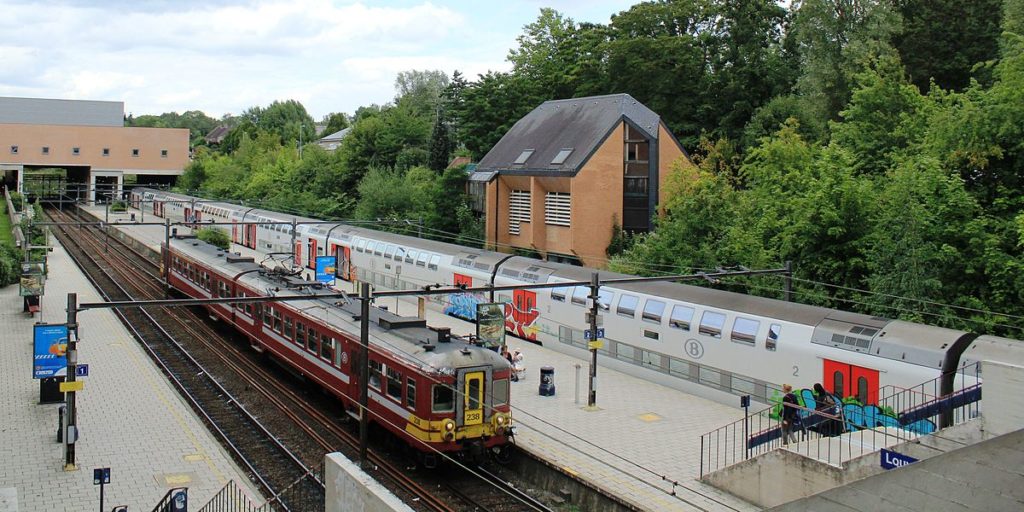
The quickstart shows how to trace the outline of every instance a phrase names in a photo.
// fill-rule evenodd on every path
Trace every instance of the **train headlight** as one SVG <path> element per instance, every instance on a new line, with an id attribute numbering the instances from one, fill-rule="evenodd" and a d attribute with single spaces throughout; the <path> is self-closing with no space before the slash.
<path id="1" fill-rule="evenodd" d="M 444 424 L 444 428 L 447 432 L 451 432 L 455 429 L 455 425 L 454 421 L 450 420 L 447 420 Z"/>
<path id="2" fill-rule="evenodd" d="M 505 423 L 505 419 L 504 415 L 500 414 L 497 414 L 495 418 L 495 422 L 498 427 L 503 426 Z"/>

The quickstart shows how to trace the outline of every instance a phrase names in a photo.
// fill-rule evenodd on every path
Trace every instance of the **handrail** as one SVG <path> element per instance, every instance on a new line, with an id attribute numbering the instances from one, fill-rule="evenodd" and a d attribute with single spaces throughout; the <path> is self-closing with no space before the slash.
<path id="1" fill-rule="evenodd" d="M 980 363 L 972 363 L 957 370 L 957 389 L 944 397 L 939 395 L 940 377 L 910 388 L 891 387 L 900 391 L 882 397 L 873 404 L 862 404 L 848 398 L 846 402 L 833 398 L 840 407 L 838 415 L 816 410 L 814 399 L 803 390 L 796 392 L 804 405 L 782 404 L 773 396 L 773 405 L 702 435 L 700 476 L 783 446 L 779 406 L 796 407 L 804 428 L 799 431 L 802 440 L 787 448 L 836 466 L 882 447 L 899 443 L 938 431 L 936 419 L 943 413 L 952 413 L 957 417 L 952 424 L 959 424 L 977 415 L 981 396 Z"/>

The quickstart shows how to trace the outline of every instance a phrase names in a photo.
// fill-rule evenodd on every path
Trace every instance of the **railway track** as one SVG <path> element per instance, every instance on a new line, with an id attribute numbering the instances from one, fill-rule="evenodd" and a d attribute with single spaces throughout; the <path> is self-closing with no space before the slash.
<path id="1" fill-rule="evenodd" d="M 338 450 L 354 460 L 358 452 L 358 438 L 341 424 L 347 418 L 336 403 L 292 378 L 286 378 L 242 344 L 222 341 L 235 331 L 225 333 L 208 324 L 205 312 L 184 308 L 129 308 L 117 312 L 234 456 L 266 494 L 285 510 L 319 510 L 323 508 L 323 489 L 318 470 L 325 454 Z M 371 474 L 417 510 L 443 511 L 482 510 L 505 512 L 549 510 L 545 505 L 485 471 L 461 471 L 443 478 L 443 484 L 437 484 L 437 474 L 409 474 L 404 457 L 370 451 Z M 60 222 L 86 221 L 95 225 L 79 229 L 74 237 L 64 227 L 58 236 L 67 248 L 80 248 L 75 258 L 108 300 L 135 300 L 163 298 L 164 291 L 153 258 L 115 240 L 98 240 L 105 235 L 92 218 L 77 218 L 67 212 L 49 212 Z M 247 420 L 233 419 L 224 406 L 234 407 L 236 416 L 248 416 Z M 262 438 L 249 448 L 238 439 Z M 262 424 L 252 416 L 265 419 Z M 172 361 L 190 360 L 189 364 Z"/>

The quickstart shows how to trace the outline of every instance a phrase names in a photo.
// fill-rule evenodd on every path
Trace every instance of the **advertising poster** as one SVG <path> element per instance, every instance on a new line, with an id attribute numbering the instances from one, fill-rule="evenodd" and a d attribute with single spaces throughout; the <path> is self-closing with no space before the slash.
<path id="1" fill-rule="evenodd" d="M 68 338 L 68 330 L 66 324 L 35 324 L 33 333 L 34 346 L 33 378 L 38 379 L 64 375 L 67 366 L 66 357 Z"/>
<path id="2" fill-rule="evenodd" d="M 316 280 L 327 285 L 332 285 L 335 283 L 336 263 L 336 256 L 318 256 L 316 259 Z"/>
<path id="3" fill-rule="evenodd" d="M 477 319 L 477 336 L 485 347 L 495 349 L 505 344 L 505 324 L 504 303 L 482 303 L 477 305 L 476 317 Z"/>

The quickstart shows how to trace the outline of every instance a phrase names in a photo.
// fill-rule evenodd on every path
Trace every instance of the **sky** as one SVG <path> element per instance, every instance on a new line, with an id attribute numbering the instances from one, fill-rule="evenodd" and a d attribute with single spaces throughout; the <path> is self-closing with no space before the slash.
<path id="1" fill-rule="evenodd" d="M 140 115 L 200 110 L 215 118 L 279 100 L 298 99 L 316 121 L 333 112 L 354 113 L 357 107 L 393 101 L 395 74 L 407 70 L 442 70 L 450 76 L 455 69 L 471 80 L 489 70 L 506 71 L 511 68 L 506 59 L 524 25 L 535 21 L 542 7 L 551 7 L 576 21 L 608 24 L 610 17 L 640 0 L 371 1 L 291 0 L 246 1 L 242 0 L 85 0 L 45 1 L 0 0 L 0 96 L 123 101 L 126 114 Z"/>

